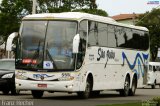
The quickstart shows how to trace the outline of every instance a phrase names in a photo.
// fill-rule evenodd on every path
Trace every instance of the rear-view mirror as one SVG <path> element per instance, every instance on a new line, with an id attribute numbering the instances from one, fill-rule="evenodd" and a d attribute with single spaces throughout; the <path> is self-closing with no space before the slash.
<path id="1" fill-rule="evenodd" d="M 76 34 L 73 39 L 73 53 L 78 53 L 79 51 L 79 46 L 80 38 L 79 34 Z"/>

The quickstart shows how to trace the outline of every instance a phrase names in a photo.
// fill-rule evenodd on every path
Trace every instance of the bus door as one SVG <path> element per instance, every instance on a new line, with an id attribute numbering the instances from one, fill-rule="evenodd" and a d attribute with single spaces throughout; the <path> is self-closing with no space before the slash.
<path id="1" fill-rule="evenodd" d="M 87 20 L 84 20 L 80 22 L 79 29 L 80 40 L 79 45 L 79 53 L 77 54 L 77 58 L 76 69 L 80 69 L 81 67 L 81 70 L 86 70 L 84 68 L 86 67 L 83 67 L 83 65 L 85 62 L 84 63 L 86 50 L 87 40 Z M 80 76 L 80 81 L 78 82 L 80 86 L 79 87 L 83 87 L 81 85 L 83 84 L 83 80 L 85 80 L 81 77 L 83 76 Z M 82 88 L 78 88 L 80 89 Z"/>

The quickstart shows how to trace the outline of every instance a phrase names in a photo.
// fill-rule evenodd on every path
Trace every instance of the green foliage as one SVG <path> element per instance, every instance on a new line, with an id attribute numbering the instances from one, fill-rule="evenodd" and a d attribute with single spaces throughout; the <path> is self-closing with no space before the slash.
<path id="1" fill-rule="evenodd" d="M 100 106 L 142 106 L 142 103 L 126 103 L 124 104 L 115 104 L 103 105 L 97 105 Z"/>
<path id="2" fill-rule="evenodd" d="M 78 10 L 73 10 L 73 12 L 83 12 L 97 15 L 104 16 L 108 16 L 108 15 L 104 10 L 98 9 L 76 9 Z"/>
<path id="3" fill-rule="evenodd" d="M 158 47 L 160 47 L 160 42 L 159 44 L 160 38 L 160 9 L 154 9 L 150 12 L 147 12 L 139 17 L 139 21 L 140 20 L 137 24 L 138 25 L 143 26 L 149 29 L 150 37 L 150 44 L 151 60 L 154 61 L 155 61 L 157 56 Z"/>
<path id="4" fill-rule="evenodd" d="M 38 0 L 38 5 L 37 12 L 40 13 L 50 13 L 55 12 L 53 13 L 62 12 L 69 12 L 76 9 L 81 9 L 85 8 L 89 9 L 93 9 L 97 8 L 96 1 L 97 0 Z"/>
<path id="5" fill-rule="evenodd" d="M 20 22 L 22 17 L 30 13 L 31 13 L 32 5 L 32 1 L 26 0 L 3 0 L 0 6 L 0 12 L 1 10 L 0 17 L 0 35 L 3 36 L 4 36 L 5 40 L 7 39 L 8 35 L 12 33 L 13 32 L 17 32 L 19 28 Z"/>
<path id="6" fill-rule="evenodd" d="M 27 16 L 25 15 L 31 14 L 32 10 L 32 0 L 3 0 L 0 6 L 0 35 L 4 37 L 6 41 L 6 39 L 9 37 L 7 36 L 13 32 L 18 32 L 18 31 L 22 17 Z M 93 14 L 97 14 L 100 15 L 105 16 L 109 15 L 104 11 L 99 9 L 97 9 L 96 0 L 37 0 L 37 13 L 56 13 L 63 12 L 78 11 L 85 12 Z"/>
<path id="7" fill-rule="evenodd" d="M 157 103 L 158 106 L 160 106 L 160 97 L 155 97 L 154 96 L 153 101 Z"/>

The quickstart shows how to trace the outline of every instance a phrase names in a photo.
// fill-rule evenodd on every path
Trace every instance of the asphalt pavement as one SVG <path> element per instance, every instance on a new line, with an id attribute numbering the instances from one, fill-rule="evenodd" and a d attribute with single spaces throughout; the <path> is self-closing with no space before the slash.
<path id="1" fill-rule="evenodd" d="M 136 90 L 136 94 L 135 96 L 121 97 L 118 92 L 112 91 L 103 91 L 98 97 L 94 97 L 84 100 L 85 99 L 80 99 L 78 98 L 76 93 L 71 94 L 65 93 L 51 93 L 45 92 L 43 98 L 39 99 L 33 99 L 32 95 L 31 95 L 30 91 L 21 91 L 20 95 L 12 96 L 14 95 L 3 95 L 0 91 L 0 106 L 93 106 L 109 104 L 119 104 L 126 103 L 141 102 L 141 103 L 144 101 L 149 100 L 155 97 L 160 97 L 160 89 L 157 85 L 156 89 L 151 89 L 150 87 L 146 87 L 142 89 L 138 89 Z"/>

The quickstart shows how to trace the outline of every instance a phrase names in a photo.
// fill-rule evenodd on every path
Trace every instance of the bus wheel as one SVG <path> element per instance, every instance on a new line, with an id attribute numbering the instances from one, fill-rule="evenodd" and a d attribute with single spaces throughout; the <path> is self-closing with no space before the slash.
<path id="1" fill-rule="evenodd" d="M 91 97 L 98 97 L 100 95 L 100 91 L 91 91 L 91 94 L 90 92 Z"/>
<path id="2" fill-rule="evenodd" d="M 124 89 L 120 90 L 120 95 L 123 96 L 128 96 L 129 94 L 130 84 L 129 77 L 126 77 L 124 85 Z"/>
<path id="3" fill-rule="evenodd" d="M 156 84 L 156 80 L 153 85 L 150 86 L 152 87 L 150 88 L 155 89 Z"/>
<path id="4" fill-rule="evenodd" d="M 134 77 L 132 81 L 132 85 L 130 91 L 129 89 L 129 94 L 130 96 L 134 96 L 135 94 L 135 93 L 137 86 L 137 81 L 135 77 Z"/>
<path id="5" fill-rule="evenodd" d="M 85 90 L 84 92 L 77 92 L 78 96 L 83 99 L 85 99 L 89 98 L 91 90 L 91 81 L 88 77 L 87 80 Z"/>
<path id="6" fill-rule="evenodd" d="M 20 90 L 13 89 L 12 91 L 11 89 L 11 94 L 14 95 L 19 95 L 20 94 Z"/>
<path id="7" fill-rule="evenodd" d="M 7 89 L 2 91 L 4 95 L 8 95 L 9 94 L 9 90 Z"/>
<path id="8" fill-rule="evenodd" d="M 33 98 L 41 98 L 43 95 L 44 91 L 33 90 L 31 91 L 32 93 Z"/>

